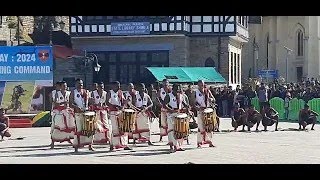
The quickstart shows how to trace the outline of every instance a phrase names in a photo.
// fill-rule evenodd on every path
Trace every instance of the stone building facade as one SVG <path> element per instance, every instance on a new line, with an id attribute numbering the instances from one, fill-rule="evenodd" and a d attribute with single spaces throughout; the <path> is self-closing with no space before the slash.
<path id="1" fill-rule="evenodd" d="M 8 20 L 8 16 L 0 16 L 0 45 L 7 45 L 9 46 L 18 44 L 17 38 L 15 37 L 17 30 L 17 28 L 10 29 L 8 26 L 9 21 Z M 34 16 L 19 16 L 21 20 L 20 31 L 22 31 L 24 35 L 32 34 L 34 30 Z M 63 31 L 69 34 L 69 16 L 56 16 L 56 21 L 58 22 L 63 21 L 65 24 Z M 53 29 L 55 31 L 60 30 L 59 26 Z M 21 39 L 21 43 L 24 43 L 23 39 Z"/>
<path id="2" fill-rule="evenodd" d="M 319 16 L 264 16 L 262 20 L 262 24 L 249 24 L 250 41 L 244 46 L 243 53 L 243 64 L 247 65 L 242 67 L 242 71 L 247 73 L 243 73 L 243 78 L 247 78 L 250 70 L 252 72 L 252 76 L 257 75 L 257 71 L 261 69 L 278 70 L 280 76 L 286 79 L 290 82 L 295 82 L 300 80 L 305 77 L 310 77 L 319 78 L 320 72 L 320 56 L 319 52 L 320 48 L 319 43 L 320 33 L 320 20 Z"/>

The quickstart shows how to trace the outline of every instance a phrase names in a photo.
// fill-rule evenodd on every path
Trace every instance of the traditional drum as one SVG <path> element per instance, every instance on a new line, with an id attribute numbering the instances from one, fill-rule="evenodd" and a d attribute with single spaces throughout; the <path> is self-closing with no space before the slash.
<path id="1" fill-rule="evenodd" d="M 96 117 L 95 112 L 90 111 L 84 112 L 84 117 L 85 115 L 84 121 L 82 125 L 83 126 L 82 129 L 82 134 L 89 137 L 95 134 L 95 118 L 96 120 L 95 115 Z"/>
<path id="2" fill-rule="evenodd" d="M 123 133 L 126 132 L 130 133 L 134 132 L 135 128 L 136 114 L 136 112 L 134 110 L 130 109 L 124 109 L 122 113 L 122 115 L 118 120 L 119 127 L 119 131 Z"/>
<path id="3" fill-rule="evenodd" d="M 204 108 L 203 115 L 202 119 L 204 128 L 206 132 L 210 132 L 214 131 L 215 127 L 217 124 L 217 118 L 216 111 L 214 109 L 210 108 L 206 108 L 205 110 Z"/>
<path id="4" fill-rule="evenodd" d="M 189 119 L 187 114 L 183 113 L 180 113 L 182 114 L 178 114 L 175 118 L 174 127 L 174 135 L 176 139 L 180 139 L 185 138 L 188 136 L 189 132 Z"/>

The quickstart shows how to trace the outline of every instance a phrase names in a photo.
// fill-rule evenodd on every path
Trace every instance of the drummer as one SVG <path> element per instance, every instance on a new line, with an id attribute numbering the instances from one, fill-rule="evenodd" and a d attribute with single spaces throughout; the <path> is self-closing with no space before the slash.
<path id="1" fill-rule="evenodd" d="M 74 141 L 73 140 L 73 145 L 75 149 L 75 152 L 78 152 L 78 149 L 86 145 L 89 145 L 89 150 L 94 151 L 94 149 L 92 146 L 93 140 L 93 136 L 88 137 L 82 133 L 83 128 L 83 124 L 85 120 L 85 114 L 84 114 L 88 107 L 88 101 L 89 97 L 88 94 L 89 94 L 87 90 L 83 88 L 83 83 L 82 79 L 77 79 L 76 82 L 76 89 L 73 90 L 70 95 L 70 101 L 69 103 L 70 107 L 74 108 L 75 116 L 75 121 L 76 125 Z"/>
<path id="2" fill-rule="evenodd" d="M 139 92 L 135 90 L 135 87 L 133 83 L 129 83 L 128 86 L 128 90 L 125 94 L 125 98 L 129 101 L 129 98 L 131 102 L 133 96 L 134 96 Z"/>
<path id="3" fill-rule="evenodd" d="M 71 139 L 75 138 L 74 137 L 75 125 L 75 121 L 74 117 L 73 112 L 69 107 L 70 91 L 67 91 L 67 83 L 64 81 L 60 82 L 59 81 L 60 90 L 56 91 L 55 92 L 53 101 L 54 105 L 52 113 L 53 114 L 52 118 L 51 133 L 51 149 L 55 148 L 54 147 L 54 142 L 59 142 L 61 143 L 66 141 L 71 143 Z"/>
<path id="4" fill-rule="evenodd" d="M 124 148 L 124 150 L 132 150 L 128 145 L 128 133 L 123 133 L 119 131 L 118 117 L 119 118 L 121 118 L 123 108 L 126 103 L 126 100 L 120 88 L 120 82 L 116 81 L 112 83 L 112 88 L 107 95 L 107 104 L 109 108 L 112 127 L 112 132 L 113 136 L 111 139 L 110 149 L 112 152 L 113 148 L 119 149 L 120 148 Z"/>
<path id="5" fill-rule="evenodd" d="M 107 111 L 107 106 L 106 102 L 107 98 L 107 93 L 104 89 L 104 84 L 105 83 L 101 82 L 98 85 L 98 89 L 93 91 L 91 95 L 91 101 L 92 99 L 91 106 L 91 110 L 95 111 L 96 115 L 96 125 L 97 129 L 95 134 L 94 137 L 94 143 L 106 143 L 110 142 L 112 135 L 111 123 L 109 123 Z M 109 148 L 112 149 L 112 148 L 113 147 Z"/>
<path id="6" fill-rule="evenodd" d="M 234 129 L 234 131 L 237 131 L 237 128 L 240 126 L 242 126 L 242 130 L 243 132 L 246 124 L 247 124 L 246 121 L 247 119 L 245 110 L 242 108 L 240 108 L 240 104 L 239 103 L 235 103 L 234 105 L 234 109 L 231 112 L 231 117 L 232 121 L 231 122 L 232 126 Z"/>
<path id="7" fill-rule="evenodd" d="M 137 112 L 135 128 L 135 130 L 133 133 L 134 145 L 136 142 L 136 140 L 141 141 L 147 141 L 149 145 L 153 145 L 150 140 L 150 136 L 151 134 L 150 130 L 149 117 L 151 116 L 150 112 L 153 105 L 153 103 L 150 97 L 146 92 L 145 94 L 145 86 L 143 83 L 139 84 L 138 84 L 137 88 L 138 92 L 137 94 L 133 96 L 132 103 L 133 106 Z"/>
<path id="8" fill-rule="evenodd" d="M 167 79 L 163 79 L 162 83 L 162 87 L 158 92 L 158 98 L 157 96 L 158 104 L 162 105 L 161 106 L 161 111 L 159 124 L 160 128 L 160 142 L 162 141 L 162 137 L 164 136 L 168 136 L 168 132 L 167 115 L 166 108 L 164 108 L 164 99 L 166 96 L 171 90 L 170 91 L 169 81 Z"/>
<path id="9" fill-rule="evenodd" d="M 128 86 L 128 91 L 124 93 L 124 97 L 125 97 L 127 103 L 125 104 L 125 108 L 132 109 L 134 109 L 134 107 L 132 107 L 132 99 L 136 97 L 134 96 L 139 92 L 135 90 L 135 87 L 133 83 L 129 83 Z M 133 139 L 133 133 L 129 132 L 131 133 L 128 133 L 128 137 L 129 139 Z"/>
<path id="10" fill-rule="evenodd" d="M 176 139 L 174 135 L 174 127 L 175 121 L 174 121 L 178 114 L 183 111 L 183 103 L 184 97 L 181 93 L 181 86 L 177 84 L 174 84 L 171 92 L 167 94 L 164 100 L 164 107 L 167 111 L 168 132 L 168 139 L 171 153 L 178 151 L 185 151 L 181 147 L 182 144 L 184 139 Z"/>
<path id="11" fill-rule="evenodd" d="M 55 89 L 51 91 L 50 95 L 51 99 L 50 97 L 49 100 L 52 106 L 51 107 L 51 114 L 53 109 L 53 108 L 55 105 L 54 101 L 56 92 L 59 91 L 60 91 L 61 87 L 60 88 L 61 82 L 59 81 L 55 83 Z"/>
<path id="12" fill-rule="evenodd" d="M 203 120 L 204 117 L 203 116 L 204 110 L 207 108 L 211 108 L 213 100 L 214 100 L 213 96 L 209 90 L 205 88 L 205 85 L 203 80 L 199 80 L 198 83 L 198 89 L 196 89 L 195 94 L 195 102 L 192 103 L 197 111 L 198 132 L 197 135 L 197 147 L 201 149 L 201 145 L 208 144 L 209 144 L 209 147 L 215 147 L 213 144 L 212 140 L 213 136 L 212 133 L 214 132 L 206 132 L 204 127 Z"/>

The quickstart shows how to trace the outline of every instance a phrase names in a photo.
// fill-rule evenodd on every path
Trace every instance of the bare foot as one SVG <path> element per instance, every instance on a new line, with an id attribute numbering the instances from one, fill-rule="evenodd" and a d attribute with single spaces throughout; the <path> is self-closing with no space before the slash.
<path id="1" fill-rule="evenodd" d="M 209 147 L 217 147 L 212 144 L 210 144 Z"/>
<path id="2" fill-rule="evenodd" d="M 184 149 L 180 148 L 179 148 L 175 151 L 186 151 Z"/>
<path id="3" fill-rule="evenodd" d="M 148 145 L 153 146 L 154 144 L 150 141 L 148 141 Z"/>
<path id="4" fill-rule="evenodd" d="M 95 151 L 95 149 L 91 146 L 89 146 L 89 150 L 91 151 Z"/>

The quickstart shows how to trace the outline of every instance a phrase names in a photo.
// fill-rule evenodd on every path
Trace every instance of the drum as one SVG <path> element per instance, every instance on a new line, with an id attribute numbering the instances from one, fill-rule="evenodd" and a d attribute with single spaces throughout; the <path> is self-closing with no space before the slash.
<path id="1" fill-rule="evenodd" d="M 96 116 L 95 112 L 89 111 L 88 111 L 84 113 L 85 119 L 84 117 L 84 121 L 82 125 L 82 134 L 89 137 L 95 134 L 95 118 L 96 120 L 95 116 Z"/>
<path id="2" fill-rule="evenodd" d="M 205 110 L 204 108 L 203 115 L 202 119 L 204 128 L 206 132 L 210 132 L 214 131 L 217 124 L 217 117 L 215 109 L 210 108 L 206 108 Z"/>
<path id="3" fill-rule="evenodd" d="M 122 112 L 122 116 L 120 117 L 118 122 L 119 126 L 119 131 L 123 133 L 127 132 L 130 133 L 134 132 L 135 128 L 136 114 L 136 112 L 132 109 L 124 109 Z"/>
<path id="4" fill-rule="evenodd" d="M 188 136 L 189 132 L 189 119 L 187 114 L 183 113 L 180 113 L 182 114 L 178 114 L 175 118 L 174 129 L 174 136 L 176 139 L 180 139 L 185 138 Z"/>

